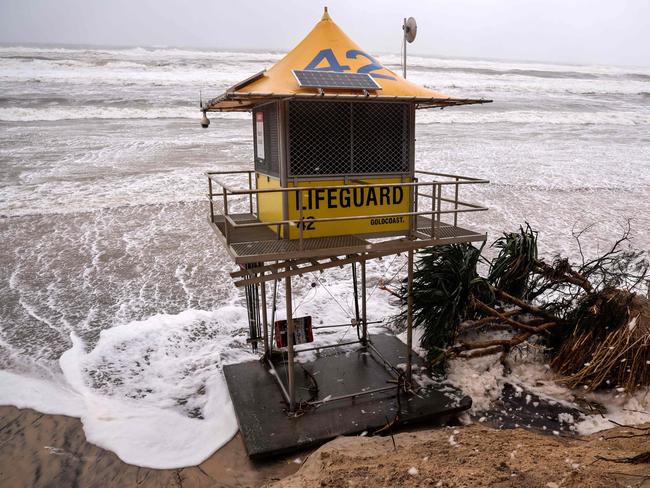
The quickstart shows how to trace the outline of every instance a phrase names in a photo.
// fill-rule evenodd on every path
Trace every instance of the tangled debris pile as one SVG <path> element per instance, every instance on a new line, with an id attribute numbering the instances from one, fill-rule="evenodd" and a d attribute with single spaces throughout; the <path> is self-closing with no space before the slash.
<path id="1" fill-rule="evenodd" d="M 470 358 L 499 354 L 505 366 L 510 352 L 531 346 L 542 347 L 550 359 L 551 367 L 562 376 L 560 381 L 571 387 L 580 386 L 586 390 L 613 388 L 628 392 L 650 384 L 650 300 L 639 294 L 646 285 L 650 265 L 646 252 L 627 248 L 629 224 L 619 240 L 602 256 L 589 260 L 576 264 L 558 255 L 550 264 L 538 256 L 538 234 L 527 224 L 517 232 L 505 233 L 493 245 L 499 252 L 492 261 L 482 256 L 482 250 L 465 243 L 431 248 L 422 253 L 413 279 L 414 325 L 422 329 L 421 345 L 428 353 L 433 365 L 443 365 L 451 358 Z M 479 263 L 489 266 L 486 278 L 478 274 Z M 579 247 L 581 233 L 575 235 Z"/>
<path id="2" fill-rule="evenodd" d="M 627 391 L 633 391 L 638 387 L 650 384 L 650 300 L 623 290 L 607 289 L 590 298 L 590 305 L 583 317 L 583 321 L 564 342 L 552 363 L 553 368 L 564 377 L 561 381 L 572 387 L 586 384 L 590 390 L 604 386 L 617 385 Z M 612 316 L 609 328 L 597 325 L 602 316 Z M 595 325 L 588 322 L 592 319 Z"/>

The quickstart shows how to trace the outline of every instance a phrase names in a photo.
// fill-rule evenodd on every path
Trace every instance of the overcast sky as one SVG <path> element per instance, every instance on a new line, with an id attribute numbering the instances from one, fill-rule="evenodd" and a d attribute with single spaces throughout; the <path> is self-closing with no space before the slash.
<path id="1" fill-rule="evenodd" d="M 158 45 L 265 50 L 285 50 L 294 46 L 311 28 L 320 17 L 323 5 L 328 5 L 333 19 L 368 52 L 399 52 L 402 17 L 414 16 L 418 20 L 419 33 L 409 52 L 452 57 L 471 57 L 603 64 L 650 65 L 650 0 L 324 0 L 319 2 L 307 0 L 262 1 L 238 0 L 0 0 L 0 42 L 23 43 L 51 43 L 144 46 Z"/>

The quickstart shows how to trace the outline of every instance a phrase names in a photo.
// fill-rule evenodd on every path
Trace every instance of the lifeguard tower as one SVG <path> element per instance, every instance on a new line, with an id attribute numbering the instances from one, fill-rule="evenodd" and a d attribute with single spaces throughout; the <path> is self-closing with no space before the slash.
<path id="1" fill-rule="evenodd" d="M 489 100 L 453 98 L 404 80 L 354 43 L 331 19 L 326 9 L 320 21 L 300 43 L 268 71 L 259 72 L 201 106 L 204 127 L 209 124 L 206 112 L 229 111 L 252 111 L 254 164 L 245 170 L 208 172 L 210 223 L 239 269 L 231 274 L 236 286 L 246 290 L 252 348 L 261 350 L 261 361 L 227 366 L 224 371 L 249 456 L 260 457 L 325 441 L 338 435 L 381 429 L 389 419 L 406 423 L 455 415 L 471 406 L 471 400 L 457 392 L 444 392 L 414 382 L 412 370 L 423 362 L 412 354 L 412 299 L 407 299 L 407 345 L 390 335 L 368 335 L 366 261 L 400 253 L 408 254 L 408 290 L 412 288 L 414 251 L 431 246 L 486 240 L 485 233 L 460 227 L 458 220 L 461 213 L 488 210 L 482 206 L 460 200 L 461 189 L 466 185 L 484 184 L 486 180 L 415 170 L 415 110 L 484 103 Z M 311 317 L 292 318 L 292 276 L 350 265 L 356 312 L 350 323 L 311 326 Z M 330 345 L 309 346 L 318 328 L 355 327 L 358 338 Z M 284 281 L 286 321 L 276 321 L 278 286 Z M 319 355 L 315 361 L 298 364 L 296 356 L 315 349 Z M 352 381 L 336 382 L 344 371 Z M 272 284 L 272 297 L 268 297 L 267 282 Z"/>

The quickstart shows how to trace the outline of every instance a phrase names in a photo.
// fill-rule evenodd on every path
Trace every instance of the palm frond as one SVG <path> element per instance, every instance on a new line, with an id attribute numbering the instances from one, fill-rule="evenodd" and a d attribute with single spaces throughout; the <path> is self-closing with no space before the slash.
<path id="1" fill-rule="evenodd" d="M 537 237 L 537 231 L 532 230 L 527 222 L 525 228 L 520 226 L 519 232 L 505 233 L 491 245 L 499 250 L 499 255 L 492 261 L 488 277 L 488 281 L 495 286 L 518 298 L 526 298 L 530 277 L 538 258 Z"/>
<path id="2" fill-rule="evenodd" d="M 413 282 L 413 327 L 423 327 L 421 345 L 431 356 L 454 343 L 456 336 L 456 330 L 459 323 L 466 318 L 466 314 L 471 303 L 471 297 L 476 292 L 483 294 L 489 287 L 481 285 L 485 282 L 477 273 L 477 264 L 482 250 L 469 244 L 455 244 L 429 248 L 419 254 Z M 405 285 L 402 289 L 402 295 L 405 299 L 407 291 Z"/>

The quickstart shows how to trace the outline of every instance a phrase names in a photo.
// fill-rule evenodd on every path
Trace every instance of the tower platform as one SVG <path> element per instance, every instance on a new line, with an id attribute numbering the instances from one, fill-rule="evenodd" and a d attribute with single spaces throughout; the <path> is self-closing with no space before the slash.
<path id="1" fill-rule="evenodd" d="M 430 218 L 419 216 L 417 220 L 416 232 L 417 240 L 404 237 L 381 242 L 373 241 L 362 235 L 347 235 L 305 239 L 301 242 L 297 240 L 280 239 L 269 227 L 241 227 L 234 226 L 229 229 L 228 241 L 226 241 L 225 216 L 216 216 L 212 225 L 217 235 L 226 246 L 235 263 L 241 264 L 293 259 L 326 257 L 360 253 L 384 252 L 395 253 L 432 246 L 464 242 L 483 242 L 486 238 L 485 234 L 443 222 L 432 222 Z M 259 219 L 253 214 L 236 214 L 230 216 L 236 224 L 244 224 L 260 223 Z M 432 229 L 436 230 L 432 236 Z"/>
<path id="2" fill-rule="evenodd" d="M 424 361 L 418 357 L 413 358 L 414 381 L 421 387 L 414 393 L 398 392 L 398 386 L 381 358 L 394 365 L 405 364 L 406 358 L 403 344 L 395 335 L 370 335 L 370 342 L 379 354 L 373 352 L 372 347 L 360 346 L 349 348 L 329 349 L 314 360 L 300 363 L 295 375 L 298 406 L 312 403 L 304 413 L 300 407 L 291 415 L 287 414 L 288 406 L 268 366 L 262 360 L 224 366 L 224 372 L 246 449 L 251 458 L 256 459 L 268 457 L 319 445 L 340 435 L 353 435 L 365 432 L 370 435 L 392 423 L 383 433 L 393 432 L 398 428 L 419 423 L 441 423 L 460 414 L 471 407 L 471 399 L 452 387 L 438 383 L 428 377 L 417 374 L 424 366 Z M 337 399 L 353 392 L 381 389 L 392 384 L 394 388 L 357 397 Z M 274 360 L 277 375 L 284 378 L 287 374 L 286 360 Z"/>

